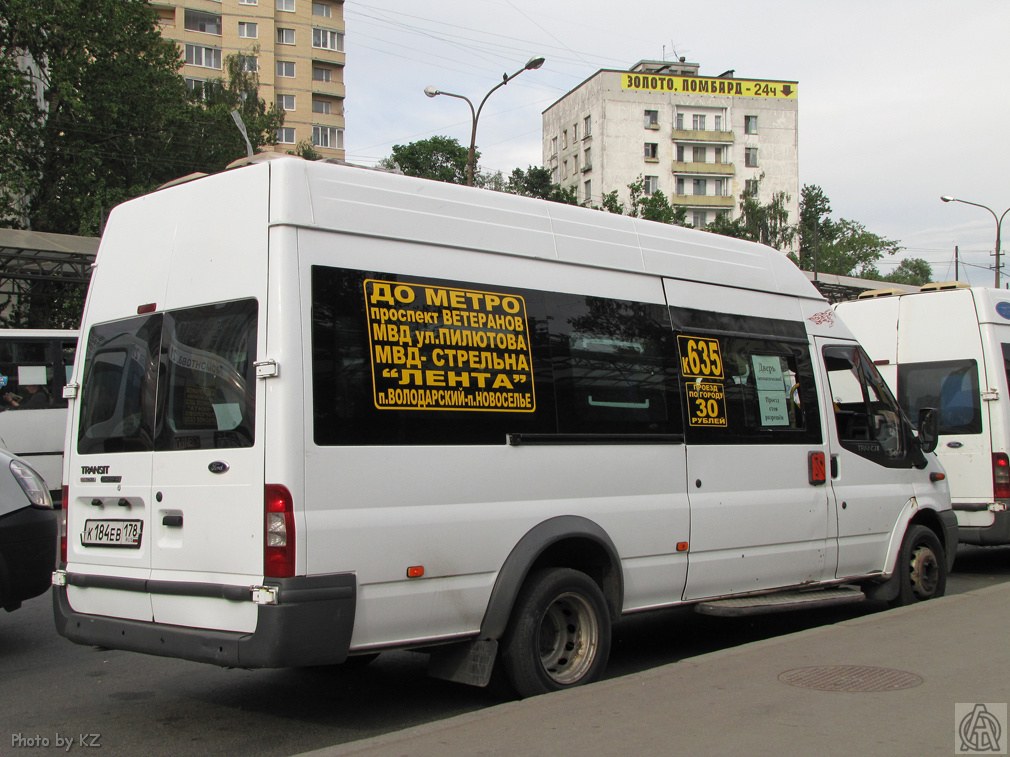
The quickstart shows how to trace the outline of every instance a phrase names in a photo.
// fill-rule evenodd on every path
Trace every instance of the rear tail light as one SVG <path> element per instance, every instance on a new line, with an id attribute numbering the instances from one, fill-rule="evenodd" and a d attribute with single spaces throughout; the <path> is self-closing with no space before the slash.
<path id="1" fill-rule="evenodd" d="M 1006 499 L 1010 498 L 1010 459 L 1006 453 L 993 453 L 992 458 L 994 497 L 996 499 Z"/>
<path id="2" fill-rule="evenodd" d="M 290 492 L 282 485 L 266 484 L 265 489 L 264 577 L 279 578 L 295 576 L 295 534 L 293 512 L 293 502 Z"/>

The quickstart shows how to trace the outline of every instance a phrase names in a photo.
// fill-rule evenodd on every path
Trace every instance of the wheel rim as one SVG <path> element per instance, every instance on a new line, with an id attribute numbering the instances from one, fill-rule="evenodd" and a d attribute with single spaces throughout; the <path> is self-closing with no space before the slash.
<path id="1" fill-rule="evenodd" d="M 928 599 L 934 596 L 939 582 L 940 570 L 938 562 L 934 553 L 928 546 L 920 545 L 913 551 L 911 563 L 910 577 L 912 592 L 919 599 Z"/>
<path id="2" fill-rule="evenodd" d="M 583 596 L 572 593 L 565 593 L 556 598 L 547 609 L 541 620 L 538 641 L 541 662 L 546 673 L 558 685 L 574 684 L 588 673 L 595 659 L 599 641 L 599 624 L 591 606 Z"/>

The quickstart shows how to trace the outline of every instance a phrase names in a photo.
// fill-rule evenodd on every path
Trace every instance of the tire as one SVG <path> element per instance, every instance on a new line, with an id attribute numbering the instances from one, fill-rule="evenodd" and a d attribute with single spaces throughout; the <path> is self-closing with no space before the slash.
<path id="1" fill-rule="evenodd" d="M 908 605 L 943 596 L 945 592 L 947 573 L 946 561 L 943 548 L 937 536 L 927 526 L 915 525 L 909 528 L 903 541 L 896 570 L 899 582 L 897 597 L 890 602 L 892 607 Z"/>
<path id="2" fill-rule="evenodd" d="M 597 680 L 606 666 L 611 644 L 610 616 L 602 591 L 586 574 L 567 568 L 539 570 L 528 577 L 518 595 L 502 641 L 501 660 L 504 672 L 513 689 L 523 698 L 579 686 Z"/>

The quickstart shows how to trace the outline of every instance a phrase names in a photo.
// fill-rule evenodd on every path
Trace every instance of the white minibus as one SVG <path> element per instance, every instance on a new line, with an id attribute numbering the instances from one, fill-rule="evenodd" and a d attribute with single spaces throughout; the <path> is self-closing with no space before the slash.
<path id="1" fill-rule="evenodd" d="M 67 425 L 67 402 L 63 397 L 63 388 L 69 379 L 76 349 L 78 332 L 70 330 L 30 329 L 0 329 L 0 446 L 23 459 L 33 467 L 45 481 L 54 501 L 60 502 L 63 464 L 63 448 Z"/>
<path id="2" fill-rule="evenodd" d="M 849 331 L 800 271 L 777 250 L 748 242 L 578 207 L 276 154 L 143 196 L 113 209 L 101 243 L 85 308 L 80 352 L 68 390 L 66 537 L 54 592 L 57 629 L 74 642 L 242 667 L 326 665 L 391 649 L 425 650 L 433 675 L 484 686 L 496 662 L 522 697 L 596 680 L 607 662 L 613 622 L 630 613 L 690 603 L 710 614 L 732 614 L 875 597 L 901 605 L 942 595 L 957 536 L 947 484 L 933 452 L 935 413 L 925 410 L 915 431 Z"/>
<path id="3" fill-rule="evenodd" d="M 836 309 L 869 353 L 910 418 L 924 406 L 938 409 L 940 443 L 936 451 L 946 472 L 959 527 L 960 542 L 981 545 L 1010 544 L 1010 418 L 1008 372 L 1010 368 L 1010 291 L 951 282 L 924 286 L 920 292 L 900 293 L 891 289 L 867 292 L 857 300 L 839 304 Z"/>

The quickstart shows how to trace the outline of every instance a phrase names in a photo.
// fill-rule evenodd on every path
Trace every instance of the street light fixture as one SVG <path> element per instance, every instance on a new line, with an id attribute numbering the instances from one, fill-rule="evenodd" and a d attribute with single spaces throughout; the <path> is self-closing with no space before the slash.
<path id="1" fill-rule="evenodd" d="M 982 208 L 990 212 L 996 221 L 997 228 L 996 233 L 995 264 L 995 287 L 1000 289 L 1001 279 L 1000 275 L 1001 271 L 1001 224 L 1004 217 L 1010 212 L 1010 207 L 999 216 L 990 207 L 977 203 L 968 201 L 950 196 L 941 196 L 942 202 L 957 202 Z"/>
<path id="2" fill-rule="evenodd" d="M 470 108 L 472 117 L 472 126 L 470 146 L 468 153 L 466 171 L 467 185 L 473 186 L 475 169 L 475 150 L 477 123 L 481 111 L 485 103 L 492 93 L 509 82 L 524 71 L 538 69 L 545 63 L 544 57 L 532 57 L 523 68 L 511 75 L 503 74 L 503 80 L 488 92 L 475 110 L 472 101 L 465 96 L 439 90 L 432 86 L 426 87 L 424 91 L 425 95 L 432 99 L 440 94 L 466 101 Z"/>

